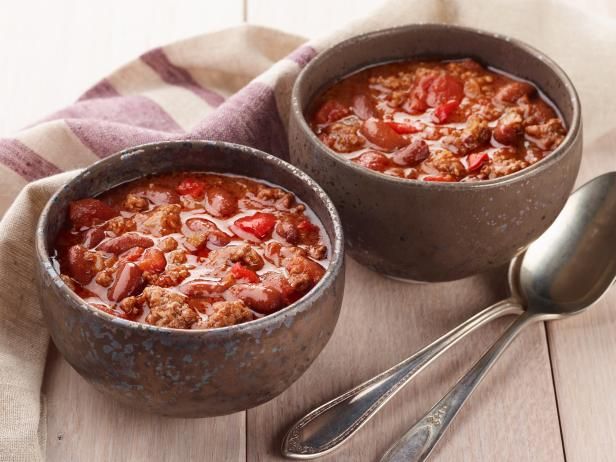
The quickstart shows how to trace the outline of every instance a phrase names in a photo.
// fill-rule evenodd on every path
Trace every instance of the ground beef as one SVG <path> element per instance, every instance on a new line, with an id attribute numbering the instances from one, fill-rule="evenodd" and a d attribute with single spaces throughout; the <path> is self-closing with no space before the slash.
<path id="1" fill-rule="evenodd" d="M 253 313 L 248 309 L 242 301 L 238 300 L 239 301 L 229 301 L 217 302 L 212 305 L 214 312 L 207 320 L 200 321 L 192 326 L 193 329 L 204 329 L 225 327 L 238 324 L 252 320 L 254 317 Z"/>
<path id="2" fill-rule="evenodd" d="M 357 118 L 348 118 L 335 123 L 329 127 L 324 133 L 320 135 L 321 140 L 329 147 L 335 151 L 345 153 L 354 151 L 363 147 L 365 143 L 365 139 L 358 133 L 361 127 L 361 121 Z"/>
<path id="3" fill-rule="evenodd" d="M 181 223 L 180 216 L 181 206 L 176 204 L 169 204 L 165 205 L 161 205 L 146 213 L 140 216 L 141 221 L 138 225 L 138 230 L 147 234 L 151 234 L 157 237 L 179 232 L 181 228 Z"/>
<path id="4" fill-rule="evenodd" d="M 149 307 L 150 311 L 145 320 L 149 324 L 155 325 L 161 327 L 166 327 L 183 329 L 187 329 L 200 319 L 199 314 L 186 303 L 186 296 L 168 289 L 151 286 L 142 291 L 145 301 Z"/>

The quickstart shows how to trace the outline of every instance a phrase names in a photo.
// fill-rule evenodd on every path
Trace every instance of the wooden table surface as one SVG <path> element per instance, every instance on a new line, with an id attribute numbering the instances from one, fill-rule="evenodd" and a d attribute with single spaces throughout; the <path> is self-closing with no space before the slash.
<path id="1" fill-rule="evenodd" d="M 51 347 L 44 387 L 47 403 L 47 453 L 49 461 L 279 461 L 278 446 L 287 427 L 309 409 L 396 363 L 492 302 L 506 295 L 505 269 L 457 282 L 427 285 L 409 285 L 384 278 L 348 259 L 347 284 L 342 314 L 332 340 L 308 372 L 281 396 L 253 410 L 219 418 L 191 420 L 161 418 L 121 408 L 96 392 Z M 327 33 L 345 21 L 361 15 L 363 6 L 374 7 L 379 1 L 357 0 L 350 14 L 347 1 L 314 0 L 309 4 L 279 0 L 227 0 L 217 3 L 192 0 L 181 5 L 171 0 L 92 3 L 75 0 L 38 1 L 24 0 L 3 6 L 0 23 L 0 58 L 4 64 L 0 79 L 0 135 L 5 135 L 72 101 L 91 84 L 121 64 L 148 49 L 181 38 L 248 21 L 280 28 L 307 36 Z M 568 320 L 532 326 L 517 339 L 477 390 L 436 449 L 432 460 L 453 461 L 611 461 L 616 459 L 616 290 L 585 314 Z M 394 398 L 345 448 L 322 460 L 331 461 L 373 461 L 422 415 L 491 344 L 512 319 L 496 321 L 463 341 Z M 584 165 L 578 181 L 584 181 L 606 168 L 606 162 L 616 169 L 616 136 L 602 138 L 591 147 L 596 155 Z M 611 0 L 592 0 L 595 15 L 616 18 L 616 8 Z"/>

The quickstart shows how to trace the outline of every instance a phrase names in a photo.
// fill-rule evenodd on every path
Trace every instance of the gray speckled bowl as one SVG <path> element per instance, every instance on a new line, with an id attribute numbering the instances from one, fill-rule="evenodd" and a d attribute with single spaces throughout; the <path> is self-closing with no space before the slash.
<path id="1" fill-rule="evenodd" d="M 54 343 L 65 358 L 82 376 L 97 388 L 129 406 L 169 416 L 200 417 L 227 414 L 252 407 L 272 399 L 302 375 L 327 343 L 338 319 L 344 286 L 343 234 L 336 210 L 323 190 L 309 177 L 284 161 L 248 147 L 219 142 L 163 142 L 134 147 L 94 164 L 69 182 L 52 197 L 41 215 L 36 234 L 36 248 L 39 264 L 40 299 L 44 315 Z M 50 258 L 51 245 L 65 219 L 68 203 L 76 199 L 95 196 L 119 184 L 153 173 L 190 170 L 233 173 L 270 181 L 292 191 L 309 205 L 323 223 L 332 244 L 331 263 L 321 281 L 302 299 L 279 312 L 245 324 L 212 330 L 189 331 L 157 327 L 121 319 L 91 307 L 68 289 L 52 266 Z"/>
<path id="2" fill-rule="evenodd" d="M 317 180 L 330 196 L 340 212 L 350 254 L 361 263 L 390 276 L 421 281 L 443 281 L 457 279 L 501 265 L 536 238 L 550 225 L 562 208 L 574 184 L 582 155 L 582 129 L 580 103 L 571 81 L 553 61 L 535 49 L 516 40 L 495 34 L 450 25 L 418 24 L 379 31 L 351 38 L 321 53 L 302 71 L 293 89 L 289 139 L 292 162 Z M 315 95 L 342 77 L 367 66 L 392 61 L 419 57 L 473 57 L 481 62 L 534 82 L 559 107 L 568 127 L 568 134 L 558 149 L 538 163 L 517 173 L 498 179 L 474 183 L 435 183 L 401 179 L 377 173 L 348 162 L 321 143 L 306 122 L 304 115 Z"/>

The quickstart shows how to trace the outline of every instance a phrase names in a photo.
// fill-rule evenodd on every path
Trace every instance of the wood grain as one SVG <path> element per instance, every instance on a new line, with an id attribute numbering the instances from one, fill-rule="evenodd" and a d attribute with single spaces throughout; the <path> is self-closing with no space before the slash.
<path id="1" fill-rule="evenodd" d="M 46 393 L 48 421 L 47 436 L 47 460 L 60 462 L 103 461 L 124 461 L 139 462 L 162 461 L 244 461 L 246 452 L 245 441 L 245 412 L 222 417 L 203 419 L 181 419 L 160 417 L 124 408 L 114 402 L 94 389 L 72 369 L 52 346 L 49 357 L 44 386 Z"/>

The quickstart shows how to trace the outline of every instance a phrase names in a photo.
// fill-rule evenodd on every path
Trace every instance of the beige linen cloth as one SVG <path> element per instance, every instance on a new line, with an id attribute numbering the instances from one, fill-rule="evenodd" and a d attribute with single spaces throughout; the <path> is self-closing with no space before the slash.
<path id="1" fill-rule="evenodd" d="M 159 139 L 188 138 L 214 138 L 250 144 L 286 158 L 287 148 L 284 133 L 292 84 L 299 71 L 316 53 L 337 41 L 362 32 L 390 26 L 416 22 L 443 22 L 475 27 L 509 35 L 528 42 L 555 59 L 571 77 L 581 96 L 584 121 L 585 153 L 580 180 L 587 180 L 591 170 L 595 173 L 616 168 L 616 22 L 608 18 L 585 16 L 581 10 L 548 1 L 454 0 L 398 0 L 388 2 L 368 17 L 342 28 L 337 33 L 303 44 L 304 39 L 268 29 L 246 26 L 208 34 L 151 51 L 108 76 L 88 92 L 75 104 L 6 140 L 0 140 L 0 213 L 5 212 L 0 225 L 0 461 L 37 461 L 45 458 L 45 415 L 41 387 L 49 338 L 41 316 L 34 280 L 33 234 L 40 211 L 51 194 L 76 173 L 72 172 L 47 175 L 85 166 L 124 147 Z"/>

